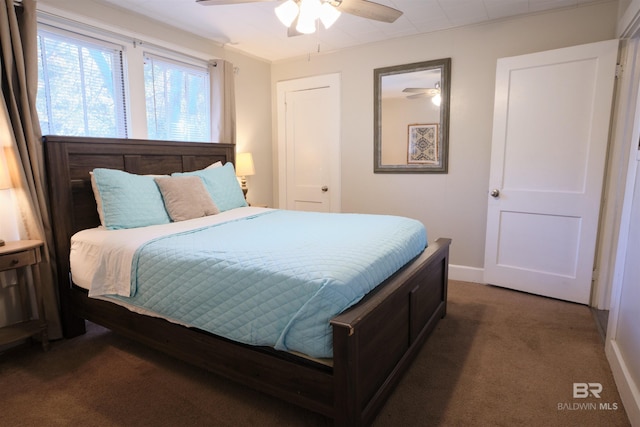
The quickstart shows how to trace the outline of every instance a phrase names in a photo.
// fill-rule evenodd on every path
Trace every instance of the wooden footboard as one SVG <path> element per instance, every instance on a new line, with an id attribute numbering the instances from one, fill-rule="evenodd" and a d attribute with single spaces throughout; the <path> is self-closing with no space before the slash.
<path id="1" fill-rule="evenodd" d="M 410 265 L 388 280 L 387 284 L 358 305 L 332 319 L 334 348 L 335 418 L 336 425 L 357 426 L 370 424 L 416 355 L 422 345 L 439 320 L 446 315 L 448 255 L 451 240 L 442 238 L 429 245 L 425 252 Z"/>

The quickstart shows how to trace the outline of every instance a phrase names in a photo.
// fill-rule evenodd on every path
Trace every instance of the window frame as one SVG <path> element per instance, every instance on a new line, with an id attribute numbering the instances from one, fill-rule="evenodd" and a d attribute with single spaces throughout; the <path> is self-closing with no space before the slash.
<path id="1" fill-rule="evenodd" d="M 149 139 L 147 127 L 144 69 L 145 52 L 182 63 L 204 65 L 220 59 L 202 52 L 190 50 L 181 46 L 173 46 L 169 43 L 155 40 L 143 41 L 136 35 L 122 29 L 105 28 L 101 23 L 87 19 L 80 22 L 71 17 L 67 18 L 58 14 L 59 10 L 49 11 L 45 8 L 38 11 L 37 26 L 39 32 L 41 28 L 52 29 L 72 33 L 80 36 L 110 44 L 122 46 L 122 56 L 124 87 L 126 132 L 129 139 Z M 215 92 L 210 78 L 209 88 L 210 112 L 213 107 Z M 208 115 L 210 134 L 208 142 L 214 142 L 213 127 L 211 120 L 211 114 Z"/>
<path id="2" fill-rule="evenodd" d="M 113 69 L 111 70 L 114 83 L 114 104 L 116 116 L 116 131 L 121 130 L 116 137 L 123 137 L 128 139 L 130 132 L 127 96 L 126 67 L 126 56 L 125 47 L 120 43 L 100 39 L 73 31 L 43 23 L 38 23 L 37 34 L 38 32 L 38 44 L 40 48 L 40 36 L 42 35 L 62 41 L 67 40 L 71 43 L 77 41 L 79 46 L 101 48 L 119 53 L 119 62 L 120 70 Z M 51 117 L 51 99 L 49 94 L 45 94 L 45 101 L 49 117 Z M 43 62 L 43 72 L 45 72 L 47 64 Z M 49 86 L 47 85 L 45 90 L 49 91 Z M 83 105 L 87 102 L 83 100 Z M 83 99 L 85 95 L 83 92 Z"/>

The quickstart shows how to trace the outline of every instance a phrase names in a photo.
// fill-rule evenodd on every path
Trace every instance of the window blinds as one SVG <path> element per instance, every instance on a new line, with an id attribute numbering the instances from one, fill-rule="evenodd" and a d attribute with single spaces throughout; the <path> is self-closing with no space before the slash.
<path id="1" fill-rule="evenodd" d="M 43 134 L 127 138 L 126 110 L 123 65 L 123 47 L 105 42 L 98 41 L 69 32 L 52 32 L 42 30 L 38 31 L 38 86 L 37 109 Z"/>
<path id="2" fill-rule="evenodd" d="M 201 66 L 189 64 L 150 54 L 145 54 L 144 72 L 148 138 L 153 139 L 205 142 L 211 141 L 209 73 L 205 63 Z"/>

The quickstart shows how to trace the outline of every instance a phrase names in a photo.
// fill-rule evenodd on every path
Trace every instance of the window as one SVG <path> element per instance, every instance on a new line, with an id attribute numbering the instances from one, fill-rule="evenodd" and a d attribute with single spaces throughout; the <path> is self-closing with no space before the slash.
<path id="1" fill-rule="evenodd" d="M 70 32 L 48 31 L 41 28 L 38 32 L 38 81 L 37 110 L 43 134 L 103 137 L 127 137 L 127 130 L 123 70 L 123 47 L 81 36 Z"/>
<path id="2" fill-rule="evenodd" d="M 209 72 L 205 63 L 199 66 L 181 62 L 149 54 L 145 54 L 144 74 L 148 138 L 181 141 L 195 141 L 202 142 L 211 141 Z"/>
<path id="3" fill-rule="evenodd" d="M 95 27 L 42 12 L 38 18 L 38 79 L 37 110 L 43 134 L 116 138 L 126 138 L 210 142 L 214 140 L 212 134 L 212 113 L 219 109 L 212 93 L 212 77 L 206 55 L 194 56 L 135 39 L 130 36 Z"/>

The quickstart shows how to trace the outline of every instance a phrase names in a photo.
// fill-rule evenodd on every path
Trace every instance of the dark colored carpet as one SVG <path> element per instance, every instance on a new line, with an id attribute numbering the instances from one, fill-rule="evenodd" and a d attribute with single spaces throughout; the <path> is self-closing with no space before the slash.
<path id="1" fill-rule="evenodd" d="M 603 344 L 589 308 L 582 306 L 483 285 L 451 281 L 448 311 L 375 421 L 377 426 L 629 426 L 604 353 Z M 15 349 L 0 355 L 0 426 L 317 426 L 332 425 L 329 420 L 190 366 L 89 323 L 88 333 L 81 337 L 52 343 L 51 351 L 45 353 L 36 345 Z M 573 383 L 601 383 L 601 397 L 573 398 Z"/>

